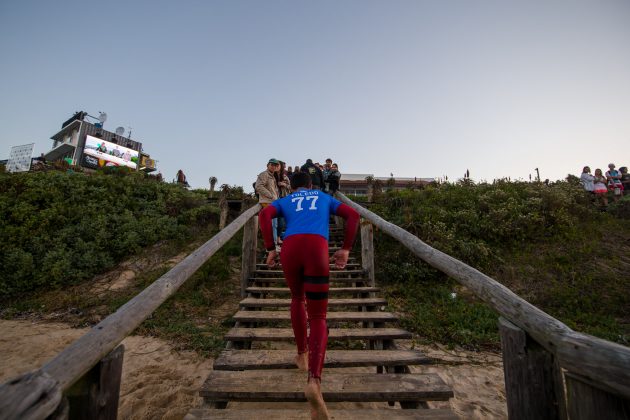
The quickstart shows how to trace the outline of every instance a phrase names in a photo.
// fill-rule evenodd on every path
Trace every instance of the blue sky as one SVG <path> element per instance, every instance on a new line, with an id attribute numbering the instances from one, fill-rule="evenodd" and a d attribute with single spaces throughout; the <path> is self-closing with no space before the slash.
<path id="1" fill-rule="evenodd" d="M 168 181 L 182 168 L 193 187 L 206 187 L 210 175 L 225 183 L 250 187 L 270 156 L 293 164 L 330 157 L 339 163 L 341 173 L 458 178 L 468 169 L 475 180 L 509 177 L 526 179 L 538 166 L 542 178 L 559 179 L 570 173 L 579 174 L 583 165 L 605 168 L 610 161 L 630 167 L 630 2 L 624 0 L 578 1 L 263 1 L 222 1 L 142 2 L 0 2 L 0 158 L 7 158 L 12 145 L 35 142 L 35 155 L 51 149 L 50 137 L 74 111 L 108 112 L 107 129 L 132 126 L 132 138 L 142 142 Z"/>

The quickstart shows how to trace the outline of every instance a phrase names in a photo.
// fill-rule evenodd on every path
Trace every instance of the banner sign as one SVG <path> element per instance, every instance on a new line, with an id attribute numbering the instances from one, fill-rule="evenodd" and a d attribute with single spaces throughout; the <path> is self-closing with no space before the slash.
<path id="1" fill-rule="evenodd" d="M 133 169 L 137 169 L 138 158 L 139 152 L 132 149 L 128 148 L 88 135 L 86 139 L 84 150 L 83 165 L 93 168 L 98 168 L 108 166 L 126 166 Z"/>
<path id="2" fill-rule="evenodd" d="M 9 159 L 6 166 L 6 170 L 9 172 L 26 172 L 30 170 L 31 162 L 32 151 L 34 146 L 34 142 L 30 144 L 16 146 L 12 147 Z"/>

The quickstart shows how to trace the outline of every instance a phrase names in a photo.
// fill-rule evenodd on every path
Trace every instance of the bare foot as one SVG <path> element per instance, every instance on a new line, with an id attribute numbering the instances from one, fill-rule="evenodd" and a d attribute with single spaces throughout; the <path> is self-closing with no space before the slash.
<path id="1" fill-rule="evenodd" d="M 306 371 L 308 368 L 308 352 L 303 352 L 305 353 L 298 353 L 295 357 L 295 362 L 299 370 Z"/>
<path id="2" fill-rule="evenodd" d="M 320 383 L 318 379 L 310 379 L 305 388 L 305 395 L 308 401 L 311 408 L 311 416 L 312 420 L 330 420 L 329 414 L 321 392 Z"/>

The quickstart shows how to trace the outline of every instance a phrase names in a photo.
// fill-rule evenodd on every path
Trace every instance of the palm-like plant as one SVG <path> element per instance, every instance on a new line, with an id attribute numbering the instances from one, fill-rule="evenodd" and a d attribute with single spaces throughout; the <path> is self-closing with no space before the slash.
<path id="1" fill-rule="evenodd" d="M 214 189 L 218 180 L 217 179 L 217 178 L 213 176 L 209 178 L 210 188 L 210 196 L 213 197 L 214 191 Z"/>

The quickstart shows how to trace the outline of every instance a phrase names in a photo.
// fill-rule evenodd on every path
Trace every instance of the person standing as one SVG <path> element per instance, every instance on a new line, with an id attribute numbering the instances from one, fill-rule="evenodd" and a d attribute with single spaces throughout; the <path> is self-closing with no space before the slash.
<path id="1" fill-rule="evenodd" d="M 594 192 L 594 182 L 595 178 L 590 172 L 590 167 L 586 166 L 585 166 L 582 173 L 580 178 L 580 182 L 581 182 L 585 191 L 592 193 Z"/>
<path id="2" fill-rule="evenodd" d="M 313 189 L 321 190 L 325 188 L 323 179 L 323 175 L 321 169 L 313 163 L 311 159 L 307 159 L 305 164 L 301 168 L 301 172 L 305 172 L 309 174 L 311 178 L 312 184 Z"/>
<path id="3" fill-rule="evenodd" d="M 276 180 L 276 184 L 278 188 L 279 198 L 286 197 L 291 191 L 290 185 L 290 181 L 285 171 L 285 162 L 280 161 L 280 165 L 278 171 L 274 173 Z M 276 231 L 277 233 L 276 235 L 277 239 L 276 241 L 278 245 L 282 245 L 282 239 L 283 237 L 282 232 L 286 226 L 285 218 L 279 216 L 276 220 L 277 227 Z"/>
<path id="4" fill-rule="evenodd" d="M 624 195 L 626 195 L 630 194 L 630 175 L 628 172 L 628 168 L 624 166 L 625 167 L 620 167 L 619 170 L 621 174 L 621 181 L 624 191 Z"/>
<path id="5" fill-rule="evenodd" d="M 608 187 L 613 194 L 614 201 L 618 201 L 620 197 L 623 193 L 623 186 L 621 180 L 621 176 L 620 172 L 615 169 L 615 165 L 611 162 L 608 166 L 609 170 L 605 174 L 606 178 L 608 182 Z"/>
<path id="6" fill-rule="evenodd" d="M 259 213 L 260 227 L 268 254 L 266 262 L 270 268 L 275 267 L 277 254 L 272 237 L 272 220 L 278 217 L 285 217 L 287 225 L 283 248 L 280 258 L 284 274 L 291 293 L 291 321 L 297 347 L 296 364 L 301 370 L 308 370 L 308 378 L 304 393 L 312 409 L 312 419 L 328 419 L 329 415 L 321 391 L 321 376 L 325 355 L 328 335 L 326 321 L 329 285 L 329 258 L 328 245 L 329 219 L 331 214 L 338 215 L 347 220 L 343 245 L 333 256 L 334 265 L 340 269 L 345 268 L 356 234 L 359 222 L 359 214 L 353 209 L 321 191 L 313 189 L 311 177 L 306 173 L 295 173 L 291 181 L 292 194 L 273 202 Z M 307 324 L 310 333 L 307 337 Z"/>
<path id="7" fill-rule="evenodd" d="M 280 165 L 278 159 L 272 158 L 268 160 L 267 169 L 259 174 L 254 185 L 255 192 L 258 194 L 258 199 L 260 204 L 264 208 L 279 198 L 278 186 L 276 180 L 275 174 L 279 169 Z M 274 233 L 273 237 L 275 245 L 277 242 L 277 220 L 274 220 Z"/>
<path id="8" fill-rule="evenodd" d="M 338 165 L 334 162 L 331 166 L 331 169 L 328 178 L 329 193 L 334 196 L 334 195 L 339 188 L 339 184 L 341 176 L 341 175 L 338 169 Z"/>
<path id="9" fill-rule="evenodd" d="M 602 202 L 604 207 L 608 205 L 608 200 L 607 198 L 608 190 L 606 186 L 606 177 L 603 176 L 601 169 L 597 168 L 594 174 L 594 192 L 596 196 L 600 198 Z"/>
<path id="10" fill-rule="evenodd" d="M 329 193 L 330 193 L 330 188 L 328 180 L 328 178 L 331 172 L 332 168 L 332 164 L 333 162 L 331 158 L 327 158 L 323 167 L 322 172 L 323 180 L 325 187 L 325 191 Z"/>

